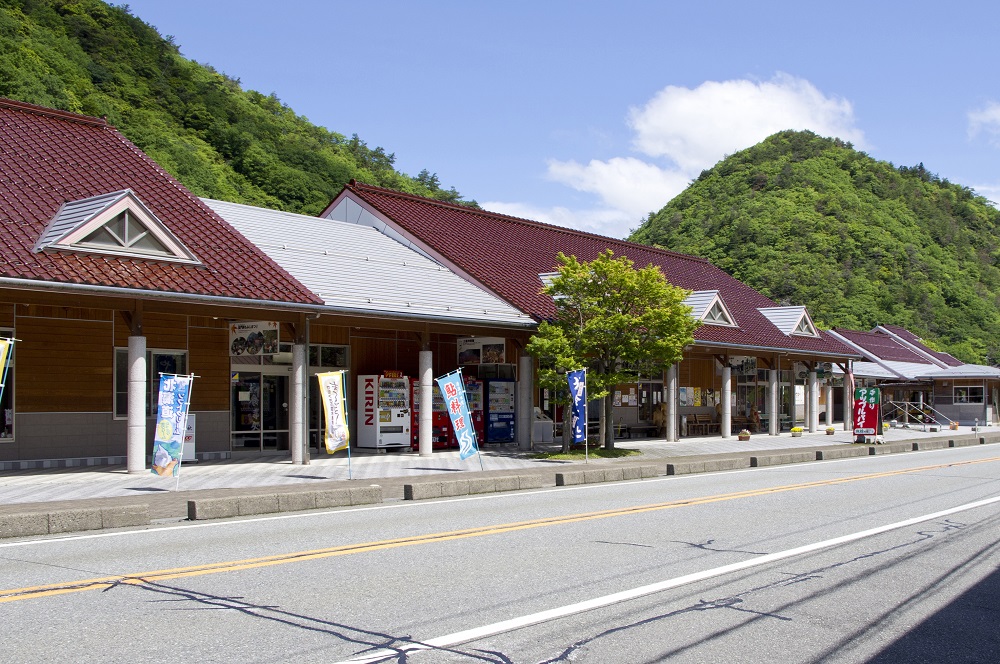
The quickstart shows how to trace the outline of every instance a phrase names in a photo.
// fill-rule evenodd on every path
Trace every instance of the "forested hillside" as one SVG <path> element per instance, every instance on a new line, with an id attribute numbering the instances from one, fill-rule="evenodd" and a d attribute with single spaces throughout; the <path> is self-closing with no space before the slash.
<path id="1" fill-rule="evenodd" d="M 92 116 L 104 117 L 197 195 L 311 214 L 319 213 L 350 178 L 426 196 L 465 204 L 454 188 L 442 189 L 436 175 L 423 170 L 415 179 L 394 170 L 395 156 L 379 147 L 370 148 L 356 134 L 349 137 L 314 125 L 280 102 L 279 98 L 240 88 L 240 82 L 181 56 L 178 46 L 123 7 L 110 6 L 98 0 L 0 0 L 0 96 Z"/>
<path id="2" fill-rule="evenodd" d="M 844 142 L 805 132 L 785 131 L 729 157 L 702 173 L 690 187 L 643 223 L 630 239 L 705 257 L 724 270 L 782 304 L 807 305 L 819 325 L 867 330 L 877 323 L 901 325 L 968 362 L 998 363 L 1000 352 L 1000 212 L 968 188 L 940 179 L 920 166 L 899 168 L 873 159 Z"/>

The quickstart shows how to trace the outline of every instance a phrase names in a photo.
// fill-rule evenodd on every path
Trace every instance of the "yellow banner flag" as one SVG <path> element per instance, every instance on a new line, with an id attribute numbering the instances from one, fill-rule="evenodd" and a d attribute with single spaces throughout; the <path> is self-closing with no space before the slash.
<path id="1" fill-rule="evenodd" d="M 13 346 L 13 339 L 0 338 L 0 397 L 2 397 L 3 392 L 4 382 L 6 379 L 6 373 L 7 367 Z"/>
<path id="2" fill-rule="evenodd" d="M 346 393 L 344 387 L 344 370 L 317 374 L 326 421 L 325 445 L 329 454 L 349 447 L 349 431 L 346 416 Z"/>

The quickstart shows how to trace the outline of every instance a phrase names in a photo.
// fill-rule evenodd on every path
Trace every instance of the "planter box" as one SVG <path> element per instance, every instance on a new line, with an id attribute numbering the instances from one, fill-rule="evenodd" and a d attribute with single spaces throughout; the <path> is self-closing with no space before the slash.
<path id="1" fill-rule="evenodd" d="M 791 436 L 794 437 L 800 437 L 802 436 L 802 432 L 791 432 Z"/>
<path id="2" fill-rule="evenodd" d="M 749 435 L 738 435 L 739 442 L 740 441 L 749 441 L 750 437 Z"/>
<path id="3" fill-rule="evenodd" d="M 826 435 L 834 435 L 835 431 L 832 430 L 828 430 L 824 433 L 826 433 Z"/>
<path id="4" fill-rule="evenodd" d="M 957 422 L 955 423 L 950 423 L 950 429 L 953 430 L 958 430 L 959 426 Z"/>

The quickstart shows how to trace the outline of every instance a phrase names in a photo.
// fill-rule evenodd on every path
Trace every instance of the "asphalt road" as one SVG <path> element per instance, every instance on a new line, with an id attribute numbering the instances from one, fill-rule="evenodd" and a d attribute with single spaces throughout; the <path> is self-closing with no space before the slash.
<path id="1" fill-rule="evenodd" d="M 687 476 L 345 510 L 0 543 L 0 624 L 4 625 L 0 662 L 325 662 L 348 661 L 471 662 L 940 662 L 1000 662 L 996 595 L 1000 506 L 1000 452 L 987 445 L 901 455 L 890 455 L 717 474 Z"/>

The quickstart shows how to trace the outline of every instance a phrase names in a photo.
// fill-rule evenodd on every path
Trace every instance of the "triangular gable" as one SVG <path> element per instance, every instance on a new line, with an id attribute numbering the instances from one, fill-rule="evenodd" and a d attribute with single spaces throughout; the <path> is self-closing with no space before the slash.
<path id="1" fill-rule="evenodd" d="M 126 189 L 63 204 L 47 225 L 33 248 L 34 253 L 49 250 L 84 252 L 198 264 L 198 259 L 141 202 L 132 190 Z"/>
<path id="2" fill-rule="evenodd" d="M 805 336 L 817 338 L 820 336 L 806 310 L 805 306 L 790 306 L 788 307 L 780 307 L 758 308 L 759 312 L 763 315 L 785 335 Z"/>
<path id="3" fill-rule="evenodd" d="M 682 303 L 692 308 L 691 316 L 705 324 L 732 327 L 737 327 L 735 320 L 722 299 L 718 290 L 693 291 Z"/>

